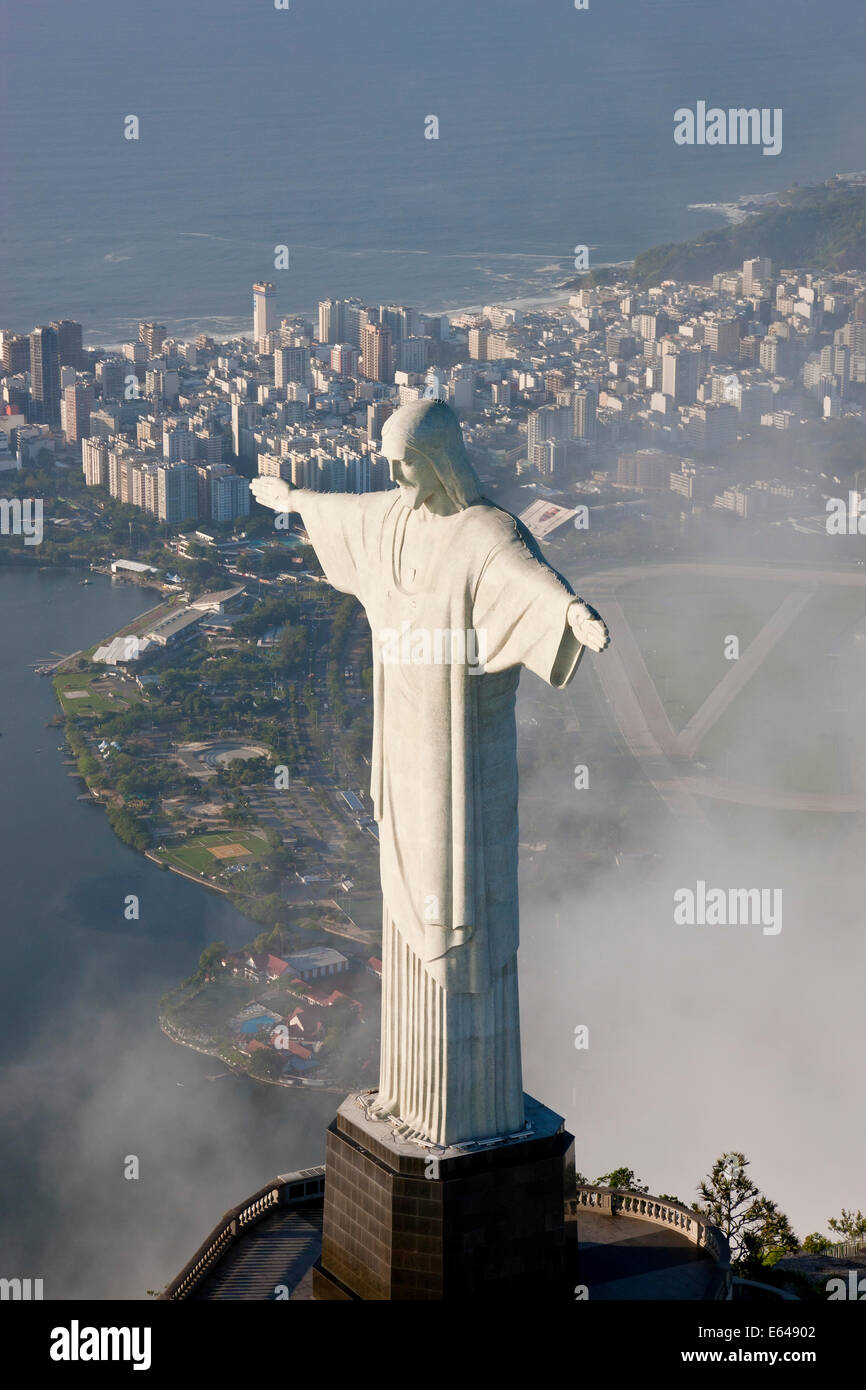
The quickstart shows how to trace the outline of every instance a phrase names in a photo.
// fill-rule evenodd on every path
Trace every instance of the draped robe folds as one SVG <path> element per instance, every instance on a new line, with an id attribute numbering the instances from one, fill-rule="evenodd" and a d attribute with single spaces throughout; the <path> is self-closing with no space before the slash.
<path id="1" fill-rule="evenodd" d="M 521 665 L 560 688 L 572 678 L 582 650 L 565 616 L 575 596 L 564 580 L 545 563 L 528 533 L 507 513 L 483 500 L 452 515 L 424 520 L 425 553 L 418 572 L 401 573 L 400 547 L 411 514 L 397 490 L 367 495 L 295 493 L 292 498 L 330 584 L 358 598 L 367 613 L 373 637 L 374 709 L 371 792 L 380 839 L 383 922 L 382 1051 L 377 1109 L 402 1121 L 406 1133 L 443 1145 L 511 1133 L 524 1125 L 516 957 L 518 945 L 516 692 Z"/>

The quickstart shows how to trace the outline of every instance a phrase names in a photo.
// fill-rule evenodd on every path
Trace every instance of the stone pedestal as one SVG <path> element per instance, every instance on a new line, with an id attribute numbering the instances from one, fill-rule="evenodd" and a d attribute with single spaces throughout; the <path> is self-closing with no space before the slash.
<path id="1" fill-rule="evenodd" d="M 328 1131 L 322 1256 L 312 1275 L 316 1300 L 413 1300 L 500 1299 L 504 1297 L 573 1299 L 577 1273 L 575 1224 L 565 1222 L 565 1200 L 574 1193 L 573 1139 L 559 1116 L 526 1096 L 527 1132 L 491 1142 L 437 1149 L 397 1138 L 389 1124 L 368 1119 L 355 1094 L 343 1103 Z"/>

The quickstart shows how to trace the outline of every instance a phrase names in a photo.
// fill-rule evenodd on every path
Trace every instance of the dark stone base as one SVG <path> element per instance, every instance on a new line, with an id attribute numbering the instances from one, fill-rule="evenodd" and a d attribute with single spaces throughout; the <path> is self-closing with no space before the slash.
<path id="1" fill-rule="evenodd" d="M 396 1138 L 388 1124 L 367 1119 L 355 1095 L 342 1104 L 328 1131 L 322 1257 L 313 1272 L 313 1297 L 319 1300 L 409 1300 L 500 1299 L 504 1297 L 573 1299 L 577 1273 L 575 1223 L 565 1221 L 565 1200 L 574 1193 L 573 1140 L 559 1116 L 526 1096 L 526 1117 L 532 1129 L 524 1135 L 473 1148 L 432 1149 Z"/>

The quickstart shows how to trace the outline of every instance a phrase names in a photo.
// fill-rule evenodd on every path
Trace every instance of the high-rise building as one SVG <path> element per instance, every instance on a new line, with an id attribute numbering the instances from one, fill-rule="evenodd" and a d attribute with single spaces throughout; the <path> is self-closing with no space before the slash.
<path id="1" fill-rule="evenodd" d="M 236 473 L 226 464 L 196 465 L 197 483 L 198 517 L 217 522 L 228 522 L 250 514 L 250 495 L 248 479 Z"/>
<path id="2" fill-rule="evenodd" d="M 609 357 L 622 360 L 628 360 L 635 356 L 637 348 L 634 336 L 630 333 L 615 328 L 607 331 L 606 336 L 606 352 Z"/>
<path id="3" fill-rule="evenodd" d="M 474 327 L 469 330 L 468 337 L 468 347 L 470 360 L 487 361 L 487 347 L 489 331 L 486 327 Z"/>
<path id="4" fill-rule="evenodd" d="M 166 522 L 176 524 L 198 518 L 198 479 L 195 464 L 182 462 L 159 465 L 158 470 L 157 493 L 157 513 L 160 519 Z"/>
<path id="5" fill-rule="evenodd" d="M 391 359 L 391 351 L 392 337 L 390 329 L 384 325 L 376 323 L 367 323 L 363 331 L 361 370 L 361 375 L 369 380 L 379 382 L 390 382 L 393 378 Z"/>
<path id="6" fill-rule="evenodd" d="M 574 391 L 572 397 L 572 436 L 576 439 L 594 440 L 597 432 L 597 399 L 595 391 L 589 388 L 579 388 Z"/>
<path id="7" fill-rule="evenodd" d="M 760 340 L 758 360 L 761 368 L 771 376 L 781 376 L 785 374 L 787 344 L 779 337 L 769 335 Z"/>
<path id="8" fill-rule="evenodd" d="M 82 442 L 82 468 L 86 485 L 107 487 L 109 479 L 108 468 L 109 449 L 106 442 L 99 438 L 84 438 Z"/>
<path id="9" fill-rule="evenodd" d="M 700 349 L 682 349 L 666 353 L 662 359 L 662 393 L 671 398 L 676 405 L 690 403 L 696 399 L 702 357 Z"/>
<path id="10" fill-rule="evenodd" d="M 195 434 L 186 419 L 168 419 L 163 421 L 162 430 L 162 456 L 165 461 L 172 463 L 191 460 L 196 457 L 196 441 Z"/>
<path id="11" fill-rule="evenodd" d="M 548 405 L 529 413 L 527 424 L 527 458 L 534 467 L 546 468 L 549 450 L 537 448 L 549 439 L 565 440 L 569 437 L 571 430 L 571 411 L 567 408 Z"/>
<path id="12" fill-rule="evenodd" d="M 332 348 L 330 356 L 330 365 L 332 370 L 343 376 L 356 376 L 358 371 L 359 351 L 356 347 L 346 343 L 338 343 Z"/>
<path id="13" fill-rule="evenodd" d="M 569 389 L 571 376 L 561 369 L 555 368 L 546 372 L 544 376 L 545 389 L 551 403 L 556 403 L 557 394 L 563 393 Z"/>
<path id="14" fill-rule="evenodd" d="M 759 257 L 744 261 L 742 269 L 743 285 L 743 295 L 747 297 L 753 294 L 757 285 L 764 284 L 772 278 L 772 263 L 769 258 Z"/>
<path id="15" fill-rule="evenodd" d="M 211 480 L 210 499 L 210 511 L 211 519 L 216 522 L 228 522 L 250 515 L 250 491 L 248 479 L 235 473 L 227 473 L 216 476 Z"/>
<path id="16" fill-rule="evenodd" d="M 327 344 L 336 343 L 344 336 L 343 311 L 343 301 L 327 299 L 319 302 L 318 309 L 318 342 Z"/>
<path id="17" fill-rule="evenodd" d="M 65 320 L 51 322 L 50 327 L 56 331 L 58 342 L 58 358 L 61 366 L 70 366 L 76 370 L 84 369 L 85 361 L 82 343 L 82 325 L 75 321 Z"/>
<path id="18" fill-rule="evenodd" d="M 372 442 L 381 440 L 382 427 L 393 412 L 393 407 L 389 401 L 376 401 L 368 404 L 367 409 L 367 439 Z"/>
<path id="19" fill-rule="evenodd" d="M 148 367 L 145 376 L 145 393 L 159 404 L 171 406 L 176 400 L 179 392 L 180 383 L 179 374 L 176 369 L 166 369 L 162 367 Z"/>
<path id="20" fill-rule="evenodd" d="M 361 348 L 361 334 L 367 322 L 376 320 L 376 314 L 364 306 L 359 299 L 327 299 L 319 302 L 318 311 L 318 341 L 323 344 L 336 344 L 347 342 L 356 347 Z M 404 311 L 411 314 L 415 311 Z"/>
<path id="21" fill-rule="evenodd" d="M 397 363 L 399 370 L 411 373 L 423 373 L 427 366 L 429 346 L 429 339 L 416 336 L 405 336 L 397 343 L 396 348 Z"/>
<path id="22" fill-rule="evenodd" d="M 402 305 L 380 305 L 379 310 L 379 321 L 391 330 L 393 343 L 399 342 L 402 338 L 413 336 L 418 332 L 418 314 L 416 310 Z"/>
<path id="23" fill-rule="evenodd" d="M 2 357 L 2 365 L 7 373 L 16 374 L 30 370 L 30 341 L 28 336 L 4 332 L 3 336 Z"/>
<path id="24" fill-rule="evenodd" d="M 314 336 L 312 323 L 302 315 L 283 316 L 280 321 L 280 330 L 281 344 L 285 346 L 309 346 Z"/>
<path id="25" fill-rule="evenodd" d="M 141 321 L 139 325 L 139 341 L 146 345 L 148 360 L 160 356 L 167 333 L 165 325 Z"/>
<path id="26" fill-rule="evenodd" d="M 283 389 L 291 382 L 304 384 L 308 381 L 310 370 L 310 350 L 306 347 L 278 347 L 274 353 L 274 380 L 277 388 Z"/>
<path id="27" fill-rule="evenodd" d="M 563 439 L 549 438 L 533 445 L 533 464 L 543 476 L 553 477 L 564 471 L 568 457 L 568 443 Z"/>
<path id="28" fill-rule="evenodd" d="M 118 442 L 113 447 L 109 446 L 108 460 L 109 490 L 111 494 L 117 501 L 132 505 L 136 490 L 135 471 L 153 460 L 138 451 L 130 449 L 122 443 Z"/>
<path id="29" fill-rule="evenodd" d="M 236 457 L 250 459 L 255 457 L 255 451 L 253 433 L 260 423 L 262 410 L 260 405 L 233 395 L 231 399 L 232 421 L 232 450 Z"/>
<path id="30" fill-rule="evenodd" d="M 197 428 L 195 432 L 195 457 L 202 460 L 209 465 L 223 464 L 226 442 L 226 437 L 220 430 L 209 428 Z"/>
<path id="31" fill-rule="evenodd" d="M 371 491 L 371 460 L 369 455 L 362 455 L 351 453 L 346 456 L 346 491 L 357 494 L 364 494 Z"/>
<path id="32" fill-rule="evenodd" d="M 358 300 L 344 300 L 342 304 L 342 330 L 339 337 L 349 343 L 361 349 L 362 345 L 362 337 L 365 326 L 371 321 L 371 311 Z"/>
<path id="33" fill-rule="evenodd" d="M 643 311 L 637 316 L 638 322 L 638 330 L 641 338 L 645 341 L 655 342 L 668 328 L 667 316 L 656 311 Z"/>
<path id="34" fill-rule="evenodd" d="M 69 443 L 79 443 L 90 435 L 90 417 L 93 406 L 93 387 L 88 383 L 77 382 L 65 387 L 63 395 L 65 411 L 65 437 Z"/>
<path id="35" fill-rule="evenodd" d="M 121 430 L 122 408 L 119 403 L 112 402 L 91 411 L 90 422 L 90 437 L 109 440 Z"/>
<path id="36" fill-rule="evenodd" d="M 256 343 L 270 333 L 276 330 L 275 295 L 274 285 L 270 282 L 258 282 L 253 285 L 253 338 Z"/>
<path id="37" fill-rule="evenodd" d="M 670 476 L 675 459 L 657 448 L 640 449 L 634 453 L 620 455 L 617 462 L 617 485 L 640 489 L 655 489 L 668 490 L 670 486 Z"/>
<path id="38" fill-rule="evenodd" d="M 113 356 L 100 360 L 96 365 L 95 376 L 101 387 L 102 400 L 123 399 L 125 378 L 128 368 L 127 362 L 121 357 Z"/>
<path id="39" fill-rule="evenodd" d="M 717 317 L 713 316 L 704 323 L 704 342 L 711 353 L 727 360 L 737 359 L 740 338 L 741 320 L 736 316 Z"/>
<path id="40" fill-rule="evenodd" d="M 58 351 L 58 342 L 56 330 L 48 326 L 38 326 L 30 335 L 30 354 L 31 396 L 39 422 L 55 426 L 60 423 L 60 365 Z"/>

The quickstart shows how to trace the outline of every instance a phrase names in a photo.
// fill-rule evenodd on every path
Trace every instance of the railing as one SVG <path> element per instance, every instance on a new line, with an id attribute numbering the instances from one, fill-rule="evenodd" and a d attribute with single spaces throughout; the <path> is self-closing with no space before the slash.
<path id="1" fill-rule="evenodd" d="M 161 1300 L 181 1300 L 189 1298 L 210 1271 L 219 1261 L 229 1247 L 244 1236 L 248 1229 L 274 1208 L 294 1206 L 311 1199 L 321 1198 L 324 1192 L 324 1166 L 318 1166 L 279 1176 L 255 1193 L 241 1205 L 229 1210 L 178 1275 L 166 1288 L 160 1296 Z"/>
<path id="2" fill-rule="evenodd" d="M 770 1285 L 757 1281 L 737 1277 L 733 1279 L 732 1297 L 736 1299 L 743 1298 L 754 1299 L 755 1295 L 748 1292 L 750 1290 L 758 1290 L 760 1295 L 768 1295 L 773 1298 L 785 1301 L 800 1301 L 799 1296 L 778 1286 Z"/>
<path id="3" fill-rule="evenodd" d="M 833 1245 L 820 1253 L 824 1256 L 834 1258 L 848 1258 L 866 1253 L 866 1241 L 859 1239 L 857 1240 L 840 1242 Z"/>
<path id="4" fill-rule="evenodd" d="M 320 1198 L 324 1195 L 325 1167 L 317 1166 L 277 1177 L 240 1205 L 228 1211 L 190 1260 L 159 1297 L 163 1300 L 179 1301 L 189 1298 L 230 1247 L 245 1235 L 249 1228 L 275 1208 L 293 1206 L 312 1199 Z M 714 1298 L 728 1300 L 731 1296 L 730 1254 L 728 1241 L 722 1231 L 693 1210 L 661 1199 L 620 1189 L 586 1185 L 577 1187 L 574 1198 L 568 1199 L 567 1204 L 573 1214 L 584 1208 L 653 1222 L 676 1230 L 697 1246 L 706 1250 L 718 1268 L 719 1282 Z"/>
<path id="5" fill-rule="evenodd" d="M 594 1185 L 579 1185 L 569 1204 L 576 1214 L 582 1208 L 592 1209 L 615 1216 L 625 1216 L 648 1221 L 677 1230 L 695 1245 L 706 1250 L 718 1268 L 719 1284 L 714 1298 L 728 1300 L 731 1296 L 730 1246 L 727 1238 L 722 1231 L 693 1209 L 649 1195 Z"/>

